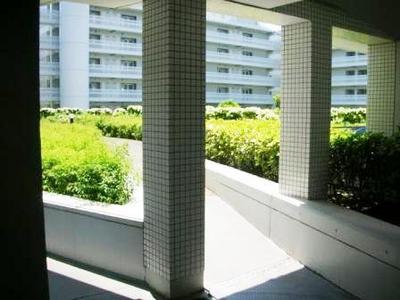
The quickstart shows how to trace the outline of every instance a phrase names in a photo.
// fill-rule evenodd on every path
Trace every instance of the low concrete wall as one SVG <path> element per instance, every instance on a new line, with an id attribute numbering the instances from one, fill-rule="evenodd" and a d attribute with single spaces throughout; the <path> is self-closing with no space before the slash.
<path id="1" fill-rule="evenodd" d="M 230 167 L 208 161 L 206 161 L 206 180 L 207 188 L 214 192 L 230 205 L 266 236 L 273 241 L 290 255 L 308 267 L 347 291 L 363 299 L 400 299 L 400 227 L 395 226 L 353 211 L 348 210 L 325 202 L 305 201 L 284 196 L 279 193 L 278 184 Z"/>
<path id="2" fill-rule="evenodd" d="M 143 255 L 143 221 L 139 219 L 117 213 L 118 207 L 110 205 L 106 206 L 89 201 L 66 196 L 44 193 L 45 221 L 47 251 L 52 254 L 93 267 L 117 274 L 126 278 L 144 281 Z"/>

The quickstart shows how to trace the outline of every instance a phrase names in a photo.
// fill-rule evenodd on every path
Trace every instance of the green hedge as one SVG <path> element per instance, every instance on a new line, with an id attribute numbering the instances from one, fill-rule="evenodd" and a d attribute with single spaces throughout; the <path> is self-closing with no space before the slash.
<path id="1" fill-rule="evenodd" d="M 107 116 L 102 117 L 96 121 L 96 127 L 101 130 L 103 136 L 124 138 L 136 140 L 142 140 L 142 118 L 137 116 L 127 115 L 120 115 L 107 117 Z"/>
<path id="2" fill-rule="evenodd" d="M 95 127 L 76 124 L 57 123 L 42 119 L 41 126 L 42 160 L 43 176 L 43 189 L 46 191 L 69 195 L 101 202 L 121 204 L 125 203 L 129 200 L 132 189 L 129 164 L 126 158 L 126 149 L 119 148 L 115 151 L 111 151 L 104 143 L 100 133 Z"/>

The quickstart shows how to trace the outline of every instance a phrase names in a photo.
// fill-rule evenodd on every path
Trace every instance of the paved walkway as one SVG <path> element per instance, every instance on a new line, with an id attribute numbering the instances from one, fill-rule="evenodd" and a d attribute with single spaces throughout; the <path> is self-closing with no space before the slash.
<path id="1" fill-rule="evenodd" d="M 266 299 L 355 299 L 350 295 L 304 267 L 298 262 L 290 257 L 251 225 L 234 210 L 216 195 L 207 190 L 206 195 L 205 262 L 205 287 L 218 299 L 226 299 L 230 300 L 243 299 L 259 300 Z M 49 260 L 51 300 L 78 299 L 154 299 L 148 291 L 134 286 L 58 262 L 53 260 Z M 131 154 L 136 154 L 139 159 L 135 159 L 135 166 L 141 166 L 141 144 L 137 142 L 129 142 L 129 149 Z M 134 207 L 142 209 L 141 205 L 131 206 L 127 205 L 126 209 L 130 210 Z M 126 142 L 118 139 L 117 143 Z"/>

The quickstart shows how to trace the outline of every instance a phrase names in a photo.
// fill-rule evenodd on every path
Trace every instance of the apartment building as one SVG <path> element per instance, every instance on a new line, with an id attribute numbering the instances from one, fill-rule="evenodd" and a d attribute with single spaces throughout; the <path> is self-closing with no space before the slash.
<path id="1" fill-rule="evenodd" d="M 114 107 L 142 102 L 142 11 L 140 6 L 116 10 L 62 1 L 41 7 L 40 53 L 41 97 L 42 106 L 96 107 L 103 106 Z M 280 27 L 249 20 L 239 19 L 234 17 L 207 13 L 206 83 L 206 100 L 208 104 L 215 104 L 231 98 L 245 106 L 257 105 L 262 106 L 273 105 L 272 96 L 279 92 L 280 80 L 280 52 L 281 44 Z M 333 53 L 332 92 L 332 105 L 366 105 L 367 63 L 367 56 L 360 53 L 343 51 L 335 49 Z"/>

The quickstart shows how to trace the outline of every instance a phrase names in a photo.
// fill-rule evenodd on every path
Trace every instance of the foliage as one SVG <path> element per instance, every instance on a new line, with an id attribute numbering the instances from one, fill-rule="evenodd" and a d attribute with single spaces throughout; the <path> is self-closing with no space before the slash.
<path id="1" fill-rule="evenodd" d="M 115 151 L 111 151 L 102 141 L 100 132 L 96 128 L 79 124 L 69 124 L 57 122 L 52 122 L 49 120 L 42 120 L 41 125 L 42 158 L 43 178 L 43 189 L 47 191 L 103 202 L 121 204 L 128 202 L 132 189 L 129 173 L 130 169 L 126 156 L 126 149 L 119 148 Z"/>
<path id="2" fill-rule="evenodd" d="M 240 108 L 240 104 L 233 100 L 227 100 L 220 102 L 218 105 L 219 108 Z"/>
<path id="3" fill-rule="evenodd" d="M 329 188 L 331 201 L 340 205 L 361 211 L 367 211 L 379 206 L 390 204 L 400 199 L 400 133 L 392 137 L 387 137 L 381 134 L 364 133 L 366 134 L 355 134 L 345 137 L 339 137 L 332 142 L 330 153 L 329 168 L 330 173 Z"/>
<path id="4" fill-rule="evenodd" d="M 366 109 L 364 108 L 345 108 L 341 107 L 339 108 L 332 108 L 331 113 L 331 120 L 336 123 L 355 124 L 365 123 L 366 121 Z"/>
<path id="5" fill-rule="evenodd" d="M 281 107 L 281 96 L 277 94 L 278 95 L 275 95 L 272 97 L 274 105 L 275 108 L 280 109 Z"/>
<path id="6" fill-rule="evenodd" d="M 95 126 L 102 131 L 103 136 L 124 138 L 138 140 L 142 140 L 142 118 L 137 116 L 129 115 L 125 115 L 121 114 L 123 115 L 104 116 L 96 121 Z"/>
<path id="7" fill-rule="evenodd" d="M 206 130 L 206 157 L 211 160 L 215 161 L 276 181 L 278 177 L 279 151 L 279 125 L 278 121 L 249 120 L 233 121 L 214 120 L 207 122 Z"/>
<path id="8" fill-rule="evenodd" d="M 129 114 L 135 115 L 139 116 L 142 115 L 142 106 L 138 105 L 131 105 L 126 108 L 128 109 L 126 109 Z"/>

